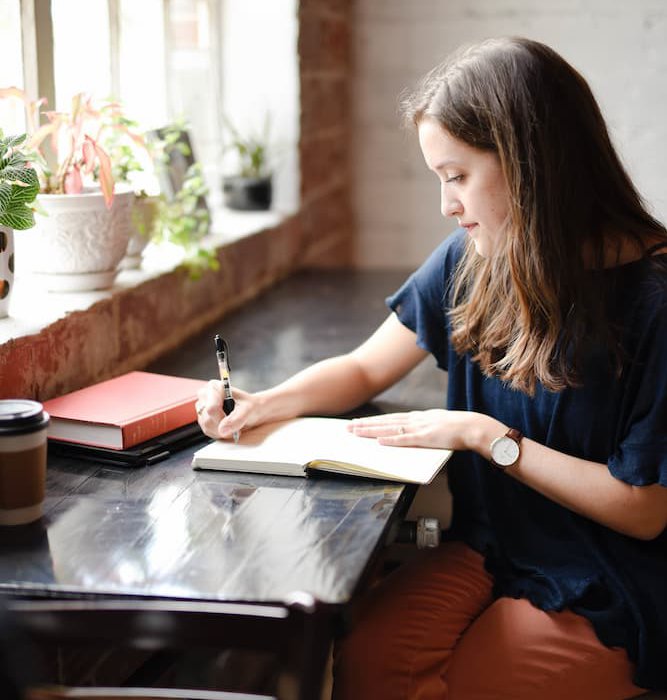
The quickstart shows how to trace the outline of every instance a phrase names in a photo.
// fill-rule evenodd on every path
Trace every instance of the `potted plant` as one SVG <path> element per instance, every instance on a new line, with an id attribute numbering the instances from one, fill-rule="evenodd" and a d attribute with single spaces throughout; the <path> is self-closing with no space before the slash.
<path id="1" fill-rule="evenodd" d="M 139 131 L 139 125 L 124 114 L 119 103 L 110 101 L 104 108 L 104 122 L 102 146 L 109 155 L 114 182 L 123 184 L 131 188 L 134 194 L 131 216 L 131 229 L 126 253 L 120 264 L 121 269 L 133 269 L 140 266 L 143 252 L 151 238 L 157 213 L 159 186 L 152 170 L 155 150 Z"/>
<path id="2" fill-rule="evenodd" d="M 49 291 L 76 291 L 108 288 L 113 282 L 128 244 L 133 191 L 115 186 L 109 155 L 100 143 L 104 127 L 104 107 L 98 108 L 91 99 L 81 94 L 73 96 L 70 112 L 44 112 L 48 122 L 39 126 L 40 110 L 45 100 L 31 100 L 22 89 L 10 88 L 0 91 L 0 97 L 21 99 L 25 105 L 29 134 L 27 146 L 36 150 L 41 157 L 36 164 L 41 190 L 37 198 L 38 207 L 45 215 L 39 215 L 29 236 L 22 236 L 17 255 L 20 267 L 31 273 L 34 279 Z M 42 151 L 48 137 L 54 154 L 51 159 Z"/>
<path id="3" fill-rule="evenodd" d="M 198 278 L 205 269 L 218 269 L 219 263 L 216 254 L 202 245 L 203 238 L 209 233 L 210 215 L 206 199 L 209 190 L 204 178 L 201 166 L 194 156 L 187 126 L 181 119 L 174 123 L 151 133 L 151 149 L 161 190 L 157 200 L 155 216 L 152 222 L 151 241 L 156 244 L 176 248 L 182 262 L 189 271 L 192 278 Z"/>
<path id="4" fill-rule="evenodd" d="M 171 125 L 149 133 L 148 138 L 137 137 L 138 125 L 123 115 L 116 104 L 107 114 L 107 126 L 103 144 L 110 157 L 112 173 L 116 182 L 126 183 L 134 189 L 135 197 L 132 213 L 132 228 L 126 256 L 120 263 L 123 270 L 140 266 L 144 248 L 149 242 L 174 248 L 193 278 L 199 277 L 203 269 L 218 269 L 217 256 L 200 244 L 209 231 L 210 219 L 206 198 L 208 191 L 200 165 L 194 158 L 186 124 L 180 120 Z"/>
<path id="5" fill-rule="evenodd" d="M 205 269 L 218 269 L 219 263 L 215 253 L 201 245 L 201 241 L 208 234 L 210 223 L 210 215 L 207 207 L 201 205 L 208 193 L 199 162 L 195 162 L 188 167 L 180 187 L 170 198 L 163 193 L 158 197 L 157 209 L 152 231 L 151 240 L 158 244 L 164 243 L 174 245 L 181 249 L 183 253 L 182 261 L 193 279 L 198 278 Z"/>
<path id="6" fill-rule="evenodd" d="M 223 176 L 223 200 L 228 208 L 238 210 L 266 210 L 270 208 L 272 200 L 272 177 L 269 161 L 269 118 L 267 114 L 262 132 L 243 135 L 232 123 L 229 119 L 225 119 L 229 139 L 225 151 L 235 154 L 234 174 Z"/>
<path id="7" fill-rule="evenodd" d="M 37 173 L 30 163 L 32 155 L 23 148 L 28 134 L 5 137 L 0 128 L 0 318 L 7 317 L 10 298 L 14 284 L 14 230 L 25 230 L 35 226 L 34 210 L 32 205 L 39 191 L 39 183 Z"/>

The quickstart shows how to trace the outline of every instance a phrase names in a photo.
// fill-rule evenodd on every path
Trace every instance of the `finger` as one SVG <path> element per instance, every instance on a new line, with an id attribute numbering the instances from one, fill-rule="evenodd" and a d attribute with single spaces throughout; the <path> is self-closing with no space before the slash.
<path id="1" fill-rule="evenodd" d="M 222 404 L 221 382 L 214 380 L 210 380 L 205 386 L 198 390 L 197 394 L 196 409 L 199 416 L 207 409 L 213 408 Z"/>
<path id="2" fill-rule="evenodd" d="M 392 431 L 384 435 L 378 436 L 378 442 L 384 445 L 407 446 L 417 446 L 422 444 L 423 438 L 423 432 L 416 425 L 406 424 L 394 426 Z"/>
<path id="3" fill-rule="evenodd" d="M 241 428 L 243 425 L 243 421 L 231 420 L 226 416 L 217 424 L 217 433 L 221 439 L 226 439 L 233 438 L 235 434 L 240 436 Z"/>
<path id="4" fill-rule="evenodd" d="M 201 403 L 199 400 L 195 405 L 196 413 L 196 418 L 203 432 L 207 435 L 214 438 L 218 438 L 218 425 L 220 421 L 224 416 L 220 404 Z"/>
<path id="5" fill-rule="evenodd" d="M 394 422 L 396 423 L 372 425 L 362 425 L 353 427 L 352 431 L 355 435 L 363 437 L 373 437 L 377 438 L 382 437 L 387 437 L 398 436 L 406 434 L 408 427 L 403 423 Z"/>
<path id="6" fill-rule="evenodd" d="M 217 404 L 221 405 L 223 400 L 224 390 L 221 380 L 212 380 L 208 386 L 208 391 L 207 402 L 211 404 Z"/>
<path id="7" fill-rule="evenodd" d="M 408 416 L 397 414 L 395 416 L 385 417 L 379 417 L 373 420 L 369 419 L 355 420 L 348 425 L 348 429 L 355 434 L 360 434 L 367 431 L 380 431 L 389 432 L 396 431 L 401 427 L 407 428 L 409 421 Z"/>
<path id="8" fill-rule="evenodd" d="M 378 437 L 378 443 L 382 445 L 393 446 L 415 446 L 416 442 L 414 434 L 406 433 L 383 436 Z"/>
<path id="9" fill-rule="evenodd" d="M 394 425 L 404 423 L 409 419 L 409 413 L 393 413 L 391 414 L 384 414 L 376 416 L 371 416 L 360 418 L 355 418 L 350 421 L 350 426 L 354 427 L 356 426 L 383 425 L 381 424 Z"/>
<path id="10" fill-rule="evenodd" d="M 196 416 L 200 427 L 203 433 L 209 437 L 216 439 L 219 437 L 218 430 L 218 426 L 222 412 L 214 408 L 213 410 L 206 406 L 198 406 Z"/>
<path id="11" fill-rule="evenodd" d="M 217 430 L 222 438 L 233 437 L 234 433 L 240 433 L 243 428 L 247 427 L 249 413 L 249 409 L 248 405 L 237 401 L 235 407 L 228 415 L 222 414 L 218 421 Z"/>

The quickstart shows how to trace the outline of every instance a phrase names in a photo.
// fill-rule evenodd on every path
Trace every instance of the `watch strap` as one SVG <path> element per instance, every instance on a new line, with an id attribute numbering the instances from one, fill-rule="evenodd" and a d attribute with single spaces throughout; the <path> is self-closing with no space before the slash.
<path id="1" fill-rule="evenodd" d="M 520 443 L 524 436 L 517 428 L 511 428 L 507 431 L 506 436 L 514 440 L 515 442 Z"/>

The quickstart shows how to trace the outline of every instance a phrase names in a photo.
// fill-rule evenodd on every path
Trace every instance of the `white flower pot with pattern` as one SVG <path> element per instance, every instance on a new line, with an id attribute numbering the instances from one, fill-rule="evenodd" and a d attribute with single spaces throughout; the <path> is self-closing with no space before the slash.
<path id="1" fill-rule="evenodd" d="M 46 212 L 46 216 L 37 214 L 35 227 L 24 232 L 16 240 L 17 275 L 29 274 L 34 283 L 50 291 L 84 291 L 111 287 L 118 272 L 118 266 L 126 252 L 131 228 L 131 210 L 135 194 L 129 189 L 124 190 L 117 186 L 111 208 L 106 207 L 101 191 L 91 191 L 80 194 L 42 194 L 37 197 L 38 206 Z"/>
<path id="2" fill-rule="evenodd" d="M 14 229 L 0 225 L 0 319 L 8 316 L 9 303 L 14 284 Z"/>

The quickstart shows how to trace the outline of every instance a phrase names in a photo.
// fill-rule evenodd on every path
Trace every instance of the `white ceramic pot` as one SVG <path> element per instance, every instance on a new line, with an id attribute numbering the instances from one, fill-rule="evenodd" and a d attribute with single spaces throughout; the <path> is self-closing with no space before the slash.
<path id="1" fill-rule="evenodd" d="M 132 226 L 126 253 L 120 264 L 120 269 L 135 269 L 141 266 L 142 254 L 150 239 L 154 219 L 157 213 L 159 198 L 155 196 L 141 197 L 135 196 L 131 213 Z"/>
<path id="2" fill-rule="evenodd" d="M 0 225 L 0 319 L 8 316 L 9 303 L 14 284 L 14 232 L 12 228 L 6 227 Z"/>
<path id="3" fill-rule="evenodd" d="M 102 194 L 98 191 L 64 195 L 42 194 L 37 197 L 38 204 L 46 212 L 46 216 L 37 214 L 35 227 L 24 232 L 17 248 L 17 273 L 27 272 L 40 285 L 51 291 L 79 291 L 108 288 L 112 285 L 118 271 L 118 264 L 126 253 L 131 227 L 131 209 L 135 194 L 129 189 L 120 189 L 117 185 L 111 209 L 106 208 Z"/>

